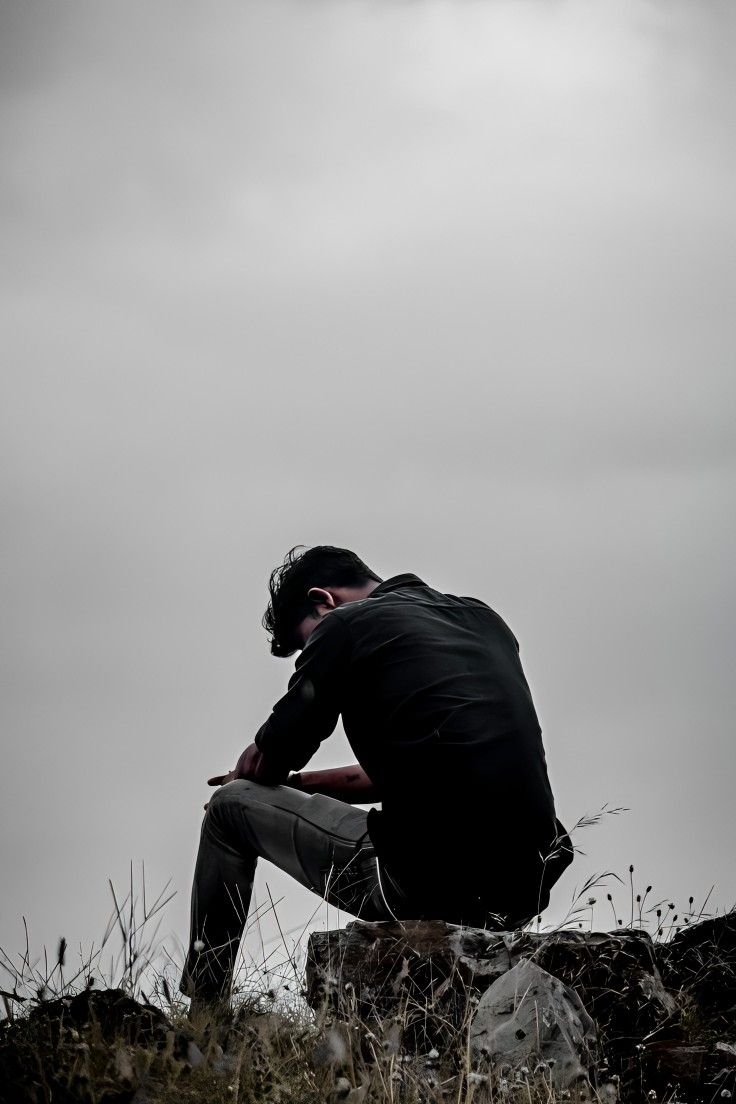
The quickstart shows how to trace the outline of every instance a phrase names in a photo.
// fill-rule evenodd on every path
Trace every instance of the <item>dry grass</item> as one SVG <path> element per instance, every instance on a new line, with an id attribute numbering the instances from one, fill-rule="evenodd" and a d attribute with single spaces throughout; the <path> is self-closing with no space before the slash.
<path id="1" fill-rule="evenodd" d="M 79 963 L 70 967 L 67 941 L 61 939 L 55 955 L 32 956 L 26 934 L 24 950 L 12 957 L 0 949 L 0 990 L 6 1015 L 0 1027 L 0 1102 L 10 1104 L 158 1104 L 311 1104 L 323 1101 L 362 1104 L 560 1104 L 570 1096 L 554 1092 L 544 1064 L 511 1074 L 471 1061 L 468 1029 L 474 1000 L 459 1001 L 443 1022 L 442 984 L 418 998 L 408 992 L 390 1017 L 342 1008 L 340 1020 L 326 1008 L 316 1014 L 302 999 L 305 930 L 290 946 L 282 932 L 280 944 L 257 963 L 241 958 L 231 1008 L 188 1015 L 188 1002 L 175 990 L 181 964 L 159 941 L 159 925 L 170 896 L 168 886 L 152 899 L 146 890 L 144 869 L 137 887 L 132 872 L 124 895 L 110 885 L 114 909 L 100 945 L 79 953 Z M 614 929 L 648 931 L 656 942 L 668 942 L 678 928 L 703 918 L 706 903 L 698 912 L 691 897 L 684 912 L 667 899 L 654 900 L 650 886 L 636 893 L 632 866 L 627 881 L 609 873 L 590 880 L 577 890 L 562 926 L 594 929 L 597 908 L 612 912 Z M 601 891 L 612 877 L 628 896 L 623 906 Z M 278 920 L 277 905 L 270 897 L 249 919 L 256 926 L 268 911 Z M 596 1099 L 610 1104 L 616 1081 L 610 1078 Z M 683 1001 L 683 1022 L 698 1028 L 696 1013 Z M 433 1017 L 433 1037 L 416 1029 Z M 673 1090 L 661 1100 L 685 1099 Z M 575 827 L 596 822 L 605 810 Z M 647 1097 L 643 1079 L 638 1099 Z M 543 931 L 539 918 L 531 930 Z"/>

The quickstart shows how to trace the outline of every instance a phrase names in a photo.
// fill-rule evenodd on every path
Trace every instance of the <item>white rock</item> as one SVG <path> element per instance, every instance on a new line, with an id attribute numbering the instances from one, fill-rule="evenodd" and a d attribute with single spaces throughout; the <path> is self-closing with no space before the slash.
<path id="1" fill-rule="evenodd" d="M 554 1088 L 562 1091 L 588 1082 L 588 1071 L 598 1050 L 594 1024 L 576 993 L 528 958 L 523 960 L 494 982 L 481 998 L 471 1024 L 470 1036 L 473 1055 L 487 1059 L 493 1064 L 520 1074 L 532 1063 L 545 1062 L 550 1066 L 549 1077 Z"/>

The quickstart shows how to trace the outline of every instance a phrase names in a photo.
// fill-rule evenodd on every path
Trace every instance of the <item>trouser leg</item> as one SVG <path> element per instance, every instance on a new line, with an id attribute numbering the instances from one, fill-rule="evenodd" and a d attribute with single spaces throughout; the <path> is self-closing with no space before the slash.
<path id="1" fill-rule="evenodd" d="M 258 854 L 246 846 L 239 852 L 224 838 L 220 829 L 207 815 L 202 826 L 191 894 L 189 948 L 181 987 L 189 996 L 218 997 L 226 995 L 249 908 Z"/>
<path id="2" fill-rule="evenodd" d="M 225 995 L 229 987 L 239 944 L 246 923 L 257 859 L 264 857 L 334 905 L 366 920 L 389 919 L 394 915 L 390 895 L 397 890 L 379 867 L 367 830 L 367 812 L 322 795 L 309 796 L 287 786 L 271 787 L 240 779 L 220 788 L 212 798 L 202 828 L 192 892 L 190 942 L 181 991 L 209 998 Z"/>

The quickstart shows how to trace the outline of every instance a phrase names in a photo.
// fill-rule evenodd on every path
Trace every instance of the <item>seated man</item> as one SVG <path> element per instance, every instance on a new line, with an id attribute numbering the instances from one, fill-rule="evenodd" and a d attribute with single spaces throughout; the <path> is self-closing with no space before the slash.
<path id="1" fill-rule="evenodd" d="M 181 990 L 204 1001 L 226 996 L 247 915 L 258 856 L 266 858 L 337 907 L 367 920 L 432 918 L 501 930 L 522 926 L 548 905 L 550 888 L 573 859 L 570 839 L 556 817 L 538 721 L 520 661 L 517 640 L 501 618 L 481 600 L 437 592 L 412 573 L 382 580 L 351 551 L 321 545 L 300 553 L 294 548 L 270 576 L 270 602 L 262 623 L 271 632 L 271 653 L 284 658 L 300 650 L 287 690 L 230 773 L 209 780 L 220 787 L 209 803 L 203 826 L 193 885 L 190 944 Z M 299 773 L 340 718 L 359 765 L 333 771 Z M 366 811 L 352 805 L 380 801 L 383 808 Z"/>

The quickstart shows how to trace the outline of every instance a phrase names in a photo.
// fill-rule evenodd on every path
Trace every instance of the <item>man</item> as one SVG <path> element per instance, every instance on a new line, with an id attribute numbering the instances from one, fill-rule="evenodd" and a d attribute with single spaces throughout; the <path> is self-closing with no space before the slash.
<path id="1" fill-rule="evenodd" d="M 204 1001 L 226 996 L 247 916 L 257 859 L 266 858 L 336 906 L 366 920 L 436 918 L 500 930 L 524 925 L 548 904 L 550 888 L 573 858 L 570 840 L 555 814 L 539 724 L 519 658 L 517 641 L 504 621 L 481 600 L 437 592 L 412 573 L 382 580 L 351 551 L 321 545 L 301 552 L 295 547 L 269 577 L 270 601 L 262 623 L 271 634 L 271 653 L 284 658 L 300 651 L 287 690 L 230 773 L 209 780 L 220 788 L 208 804 L 193 884 L 190 945 L 181 990 Z M 300 773 L 340 718 L 358 765 L 332 771 Z M 381 801 L 383 809 L 366 811 L 353 806 Z"/>

